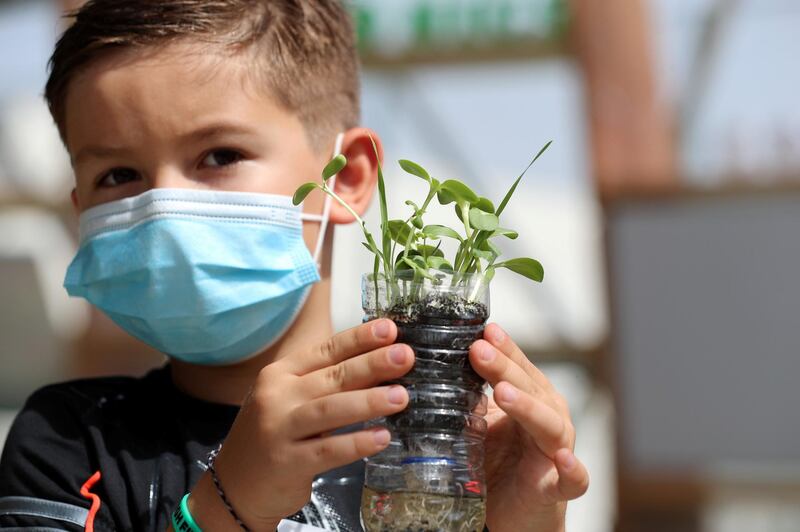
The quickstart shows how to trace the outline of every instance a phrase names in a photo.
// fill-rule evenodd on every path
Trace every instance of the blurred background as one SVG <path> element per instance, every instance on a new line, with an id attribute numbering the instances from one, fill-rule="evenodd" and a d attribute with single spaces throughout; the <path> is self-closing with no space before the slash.
<path id="1" fill-rule="evenodd" d="M 363 121 L 383 136 L 391 210 L 406 212 L 401 200 L 424 193 L 393 161 L 410 157 L 439 178 L 462 178 L 481 194 L 497 200 L 546 140 L 555 143 L 530 170 L 503 216 L 522 235 L 504 248 L 508 255 L 537 257 L 546 267 L 545 283 L 535 285 L 509 274 L 496 276 L 492 291 L 492 319 L 503 325 L 568 398 L 578 433 L 577 452 L 592 472 L 591 490 L 568 508 L 568 531 L 800 531 L 800 332 L 800 134 L 799 3 L 794 0 L 362 0 L 351 2 L 363 60 Z M 45 383 L 81 376 L 142 373 L 164 360 L 79 301 L 68 299 L 60 283 L 75 249 L 76 221 L 69 204 L 71 169 L 42 98 L 47 59 L 64 23 L 59 17 L 70 1 L 0 0 L 0 285 L 0 441 L 27 394 Z M 359 277 L 365 257 L 356 228 L 339 228 L 334 260 L 336 327 L 343 330 L 361 320 Z M 377 208 L 367 220 L 377 227 Z"/>

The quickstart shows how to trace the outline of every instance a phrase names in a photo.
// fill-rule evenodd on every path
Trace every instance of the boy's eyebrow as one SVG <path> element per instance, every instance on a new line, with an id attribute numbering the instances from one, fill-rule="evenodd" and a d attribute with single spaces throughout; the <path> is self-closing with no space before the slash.
<path id="1" fill-rule="evenodd" d="M 180 140 L 187 141 L 197 141 L 215 137 L 225 134 L 254 134 L 258 132 L 254 129 L 246 125 L 233 122 L 216 122 L 201 127 L 183 135 Z"/>
<path id="2" fill-rule="evenodd" d="M 194 130 L 180 136 L 182 142 L 194 142 L 203 140 L 226 134 L 256 134 L 256 130 L 248 126 L 232 122 L 219 122 L 206 125 Z M 78 164 L 81 160 L 91 156 L 98 158 L 109 158 L 121 155 L 128 151 L 126 148 L 112 146 L 88 145 L 79 150 L 73 160 L 73 164 Z"/>
<path id="3" fill-rule="evenodd" d="M 98 158 L 108 158 L 118 156 L 128 151 L 127 149 L 120 147 L 93 145 L 89 145 L 79 149 L 73 160 L 73 164 L 78 164 L 81 160 L 91 156 Z"/>

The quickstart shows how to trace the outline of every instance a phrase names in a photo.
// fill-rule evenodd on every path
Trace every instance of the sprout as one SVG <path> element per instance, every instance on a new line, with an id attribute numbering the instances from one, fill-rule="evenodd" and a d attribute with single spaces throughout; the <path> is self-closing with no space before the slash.
<path id="1" fill-rule="evenodd" d="M 450 179 L 441 182 L 431 176 L 420 164 L 404 159 L 397 162 L 404 171 L 425 181 L 428 185 L 428 192 L 421 206 L 410 200 L 404 201 L 413 211 L 407 219 L 388 219 L 385 184 L 382 167 L 378 161 L 378 191 L 381 220 L 381 239 L 380 246 L 367 228 L 364 220 L 328 186 L 328 180 L 347 165 L 345 155 L 337 155 L 324 167 L 321 183 L 313 182 L 305 183 L 298 188 L 293 197 L 293 203 L 298 206 L 313 190 L 318 189 L 330 196 L 347 210 L 360 225 L 365 239 L 362 243 L 373 255 L 373 278 L 377 288 L 379 273 L 383 270 L 383 278 L 391 294 L 399 294 L 398 278 L 408 279 L 411 274 L 416 282 L 425 279 L 440 282 L 437 272 L 451 273 L 453 285 L 464 283 L 470 274 L 481 273 L 484 284 L 490 281 L 498 268 L 504 268 L 537 282 L 543 281 L 544 269 L 536 259 L 522 257 L 497 262 L 502 250 L 490 240 L 501 235 L 512 240 L 518 237 L 517 231 L 500 226 L 500 217 L 526 172 L 550 145 L 551 141 L 545 144 L 516 179 L 496 209 L 491 200 L 477 195 L 470 187 L 458 180 Z M 454 211 L 463 234 L 455 228 L 442 225 L 425 225 L 423 219 L 434 197 L 441 206 L 454 204 Z M 448 260 L 439 246 L 443 237 L 459 242 L 453 260 Z M 373 147 L 377 159 L 377 149 L 373 139 Z"/>

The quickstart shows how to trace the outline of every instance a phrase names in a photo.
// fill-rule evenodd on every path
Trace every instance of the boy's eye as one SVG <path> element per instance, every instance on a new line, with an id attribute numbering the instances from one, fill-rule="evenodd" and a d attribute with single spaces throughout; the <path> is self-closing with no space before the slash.
<path id="1" fill-rule="evenodd" d="M 231 165 L 243 159 L 243 155 L 236 151 L 231 149 L 218 149 L 210 152 L 206 155 L 202 162 L 203 166 L 212 167 L 219 167 Z"/>
<path id="2" fill-rule="evenodd" d="M 98 182 L 98 186 L 109 188 L 118 186 L 141 179 L 141 177 L 138 172 L 130 168 L 115 168 L 104 174 Z"/>

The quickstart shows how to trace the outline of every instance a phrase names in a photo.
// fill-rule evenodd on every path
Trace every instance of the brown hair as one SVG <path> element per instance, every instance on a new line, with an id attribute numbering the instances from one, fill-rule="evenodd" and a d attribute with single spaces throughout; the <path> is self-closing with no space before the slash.
<path id="1" fill-rule="evenodd" d="M 338 0 L 89 0 L 82 8 L 70 14 L 75 20 L 59 39 L 49 63 L 50 73 L 45 92 L 45 97 L 64 141 L 65 100 L 69 84 L 76 74 L 101 55 L 117 50 L 148 47 L 186 40 L 218 47 L 236 53 L 250 53 L 254 67 L 270 94 L 289 111 L 296 113 L 305 126 L 312 145 L 317 147 L 336 130 L 357 126 L 359 119 L 359 70 L 352 26 L 347 12 Z"/>

